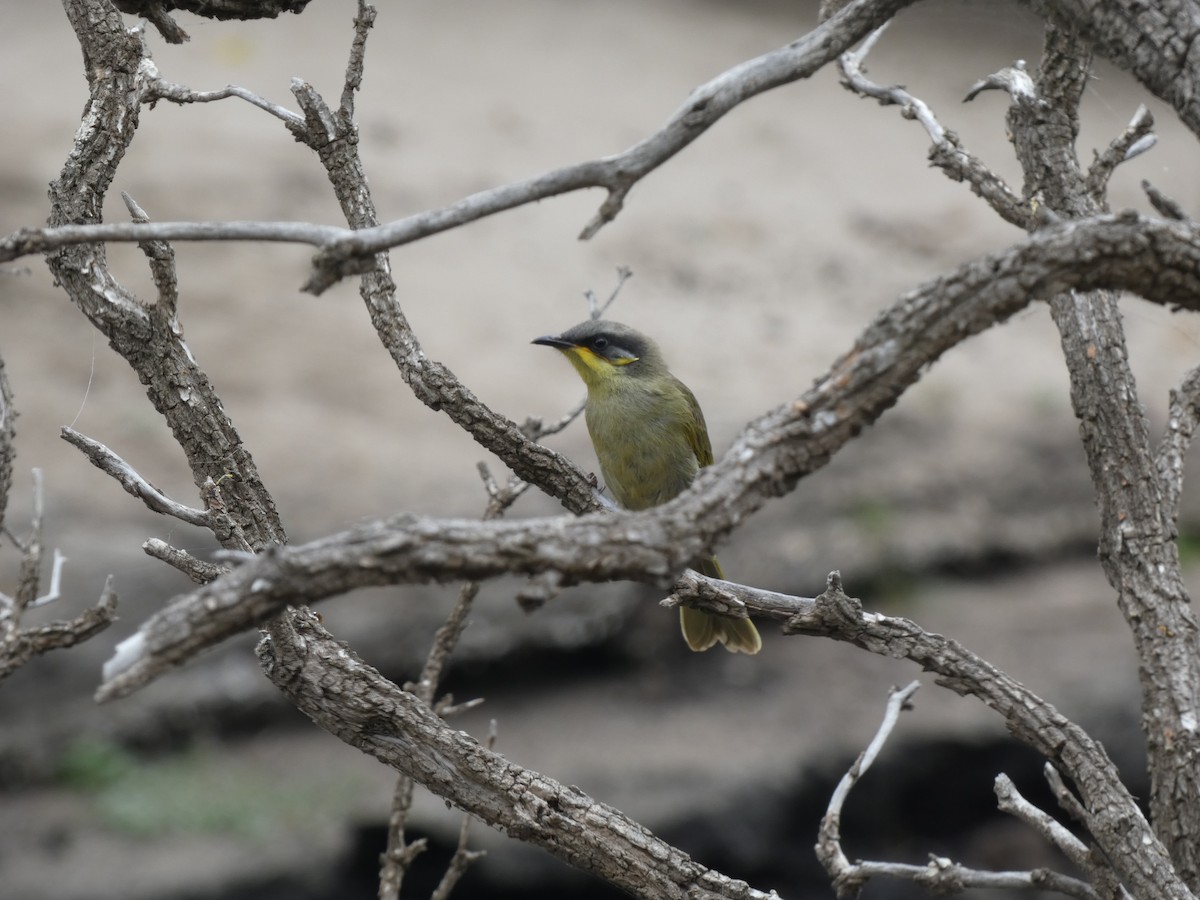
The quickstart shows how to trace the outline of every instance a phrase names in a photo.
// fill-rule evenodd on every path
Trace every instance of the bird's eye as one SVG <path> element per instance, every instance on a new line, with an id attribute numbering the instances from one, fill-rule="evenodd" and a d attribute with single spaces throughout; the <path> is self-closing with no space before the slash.
<path id="1" fill-rule="evenodd" d="M 609 343 L 608 339 L 602 336 L 599 336 L 593 339 L 592 344 L 593 349 L 600 351 L 605 349 Z"/>

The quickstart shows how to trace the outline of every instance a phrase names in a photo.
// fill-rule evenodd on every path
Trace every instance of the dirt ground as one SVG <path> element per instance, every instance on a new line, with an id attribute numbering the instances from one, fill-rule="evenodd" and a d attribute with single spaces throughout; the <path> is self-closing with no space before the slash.
<path id="1" fill-rule="evenodd" d="M 396 251 L 391 259 L 402 302 L 429 354 L 450 366 L 483 400 L 512 418 L 559 415 L 583 393 L 568 367 L 529 340 L 585 318 L 584 290 L 607 295 L 622 264 L 634 271 L 611 315 L 659 337 L 675 370 L 700 397 L 719 456 L 745 421 L 801 393 L 898 295 L 959 263 L 1023 239 L 967 190 L 927 166 L 925 133 L 894 111 L 854 99 L 831 71 L 748 102 L 634 190 L 622 215 L 588 243 L 575 238 L 603 198 L 595 191 L 538 203 Z M 244 724 L 274 702 L 243 640 L 129 699 L 97 711 L 89 702 L 101 662 L 142 617 L 188 585 L 139 550 L 149 536 L 205 553 L 205 537 L 143 509 L 57 437 L 68 423 L 111 447 L 177 500 L 197 502 L 184 462 L 132 375 L 53 285 L 36 258 L 0 270 L 0 348 L 19 408 L 18 467 L 7 527 L 23 532 L 30 507 L 29 468 L 45 470 L 48 542 L 70 557 L 59 616 L 92 602 L 110 571 L 121 593 L 122 621 L 87 647 L 36 661 L 0 688 L 0 763 L 10 766 L 0 810 L 0 894 L 30 898 L 207 896 L 263 868 L 338 857 L 352 823 L 385 819 L 391 778 L 369 759 L 272 711 L 259 729 Z M 738 532 L 721 552 L 726 572 L 764 587 L 812 596 L 834 568 L 864 600 L 958 638 L 1087 724 L 1136 722 L 1136 669 L 1126 633 L 1090 552 L 1096 526 L 1056 336 L 1045 310 L 1036 307 L 947 356 L 849 451 Z M 772 634 L 756 660 L 657 651 L 677 638 L 671 614 L 620 588 L 572 592 L 532 619 L 516 613 L 508 583 L 486 588 L 464 652 L 482 668 L 523 647 L 531 680 L 496 697 L 461 725 L 477 735 L 498 719 L 503 753 L 656 824 L 692 816 L 700 783 L 711 800 L 782 783 L 868 740 L 888 687 L 919 675 L 911 666 L 812 640 L 783 640 Z M 535 0 L 486 3 L 381 3 L 358 107 L 363 153 L 380 215 L 387 220 L 451 203 L 472 192 L 626 148 L 658 127 L 694 87 L 740 61 L 784 44 L 814 26 L 816 3 L 665 0 L 572 4 Z M 283 245 L 178 245 L 182 319 L 192 352 L 207 367 L 297 542 L 395 511 L 477 516 L 485 504 L 474 465 L 487 454 L 409 395 L 372 331 L 351 282 L 315 298 L 300 292 L 310 251 Z M 341 222 L 317 161 L 274 120 L 237 99 L 215 104 L 149 109 L 108 199 L 107 218 L 124 219 L 119 191 L 129 192 L 155 220 L 250 219 Z M 146 729 L 191 740 L 232 709 L 242 711 L 234 750 L 212 735 L 187 776 L 210 788 L 234 775 L 308 800 L 321 816 L 281 811 L 255 840 L 219 826 L 136 828 L 50 776 L 57 756 L 86 738 L 119 743 Z M 962 105 L 971 83 L 1017 58 L 1038 59 L 1037 23 L 1015 4 L 930 2 L 902 14 L 869 61 L 873 78 L 906 84 L 1019 192 L 1019 174 L 1004 135 L 1004 97 L 992 93 Z M 0 55 L 6 135 L 0 143 L 0 233 L 45 221 L 45 189 L 68 153 L 86 91 L 77 45 L 56 3 L 0 4 Z M 180 48 L 149 38 L 162 74 L 199 90 L 237 83 L 287 106 L 294 75 L 336 97 L 351 34 L 351 0 L 316 0 L 303 15 L 249 25 L 180 19 L 193 40 Z M 1193 138 L 1127 77 L 1100 63 L 1086 100 L 1079 149 L 1086 162 L 1147 102 L 1159 123 L 1160 146 L 1117 171 L 1111 206 L 1149 208 L 1137 187 L 1144 177 L 1194 211 L 1200 204 Z M 382 668 L 404 678 L 450 593 L 417 589 L 332 601 L 322 611 L 330 627 Z M 1130 299 L 1125 308 L 1143 401 L 1160 428 L 1168 389 L 1200 355 L 1198 322 Z M 998 720 L 928 683 L 907 726 L 910 735 L 1002 735 Z M 546 668 L 569 663 L 563 647 L 600 645 L 614 633 L 639 674 L 542 681 Z M 135 248 L 109 247 L 116 276 L 151 298 L 147 271 Z M 552 440 L 584 465 L 595 465 L 582 427 Z M 15 584 L 16 554 L 0 548 L 0 591 Z M 434 798 L 419 799 L 426 821 L 457 828 Z M 551 501 L 530 495 L 516 515 L 553 513 Z M 497 851 L 483 864 L 502 868 L 516 858 Z"/>

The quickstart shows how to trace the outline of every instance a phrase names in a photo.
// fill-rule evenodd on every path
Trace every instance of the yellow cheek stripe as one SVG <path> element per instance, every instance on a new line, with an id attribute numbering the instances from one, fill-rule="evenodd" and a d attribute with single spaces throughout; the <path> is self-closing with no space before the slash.
<path id="1" fill-rule="evenodd" d="M 622 366 L 638 361 L 639 357 L 629 357 L 627 358 L 620 358 L 610 361 L 612 364 Z"/>
<path id="2" fill-rule="evenodd" d="M 578 368 L 582 366 L 596 372 L 604 372 L 608 364 L 607 360 L 601 358 L 588 348 L 576 346 L 564 351 L 572 363 Z"/>
<path id="3" fill-rule="evenodd" d="M 610 380 L 616 375 L 616 367 L 626 365 L 637 360 L 632 358 L 611 360 L 598 355 L 589 348 L 580 346 L 573 346 L 562 351 L 585 382 L 590 387 L 597 387 L 601 385 L 610 384 Z"/>

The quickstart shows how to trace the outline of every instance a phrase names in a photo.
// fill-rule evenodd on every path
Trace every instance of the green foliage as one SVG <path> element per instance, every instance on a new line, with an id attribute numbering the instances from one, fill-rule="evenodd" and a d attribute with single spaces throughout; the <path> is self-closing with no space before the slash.
<path id="1" fill-rule="evenodd" d="M 348 785 L 322 781 L 300 783 L 270 777 L 230 755 L 196 750 L 160 760 L 142 762 L 124 749 L 104 741 L 88 740 L 79 742 L 66 753 L 59 771 L 63 784 L 93 795 L 96 808 L 105 822 L 119 830 L 143 836 L 184 832 L 214 833 L 266 840 L 289 828 L 300 829 L 324 808 L 340 812 L 344 803 L 338 799 L 354 793 Z"/>
<path id="2" fill-rule="evenodd" d="M 129 752 L 111 742 L 93 738 L 84 738 L 75 742 L 64 754 L 59 763 L 58 772 L 59 780 L 68 787 L 83 791 L 99 791 L 118 783 L 132 774 L 137 769 L 137 761 Z"/>

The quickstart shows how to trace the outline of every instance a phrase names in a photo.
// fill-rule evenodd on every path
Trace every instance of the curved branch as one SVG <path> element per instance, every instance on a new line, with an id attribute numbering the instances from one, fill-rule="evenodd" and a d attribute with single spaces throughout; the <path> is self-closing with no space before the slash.
<path id="1" fill-rule="evenodd" d="M 882 415 L 935 359 L 970 336 L 1003 321 L 1035 301 L 1075 288 L 1112 287 L 1135 291 L 1156 302 L 1200 310 L 1200 227 L 1125 214 L 1072 222 L 1038 233 L 1016 248 L 983 257 L 901 298 L 863 333 L 852 348 L 806 394 L 747 425 L 720 462 L 702 471 L 691 489 L 665 505 L 642 512 L 485 523 L 403 516 L 372 522 L 305 545 L 275 549 L 202 588 L 178 597 L 147 621 L 107 665 L 99 699 L 126 694 L 208 646 L 277 614 L 290 604 L 312 603 L 360 586 L 554 572 L 567 584 L 614 579 L 669 581 L 773 497 L 788 493 L 800 478 L 824 466 L 847 441 Z"/>
<path id="2" fill-rule="evenodd" d="M 571 787 L 514 764 L 482 746 L 463 731 L 451 728 L 414 694 L 402 690 L 359 659 L 348 647 L 332 638 L 312 613 L 294 610 L 277 622 L 272 636 L 259 643 L 259 659 L 273 681 L 300 710 L 333 735 L 421 783 L 452 804 L 514 838 L 539 846 L 573 866 L 596 874 L 635 896 L 688 900 L 769 900 L 771 896 L 702 866 L 615 809 Z"/>
<path id="3" fill-rule="evenodd" d="M 792 612 L 783 632 L 829 637 L 890 658 L 906 658 L 939 676 L 937 683 L 961 695 L 976 697 L 999 714 L 1014 736 L 1044 756 L 1073 780 L 1082 801 L 1079 816 L 1133 895 L 1140 898 L 1189 898 L 1193 897 L 1175 872 L 1164 845 L 1158 840 L 1101 745 L 1049 703 L 954 640 L 924 630 L 911 620 L 864 611 L 860 602 L 843 593 L 839 574 L 831 573 L 825 593 L 814 599 L 794 598 L 687 574 L 677 585 L 676 599 L 718 612 L 723 605 L 742 604 L 751 611 L 779 619 Z M 858 875 L 889 874 L 880 870 L 863 870 Z M 1065 882 L 1044 885 L 1062 891 Z M 831 836 L 823 830 L 823 842 Z"/>
<path id="4" fill-rule="evenodd" d="M 632 186 L 689 145 L 727 113 L 750 98 L 773 88 L 808 77 L 914 0 L 857 0 L 795 42 L 734 67 L 696 89 L 660 130 L 621 153 L 561 168 L 535 177 L 474 194 L 450 206 L 428 211 L 375 227 L 354 230 L 296 223 L 199 223 L 177 222 L 125 225 L 81 225 L 61 223 L 53 229 L 24 229 L 0 240 L 0 262 L 71 245 L 101 241 L 184 240 L 265 240 L 309 243 L 321 248 L 314 259 L 314 270 L 304 289 L 318 294 L 345 276 L 359 274 L 373 263 L 374 254 L 514 208 L 576 190 L 598 187 L 608 190 L 607 199 L 579 237 L 586 240 L 618 215 Z M 167 91 L 157 94 L 145 85 L 136 96 L 171 96 Z"/>

